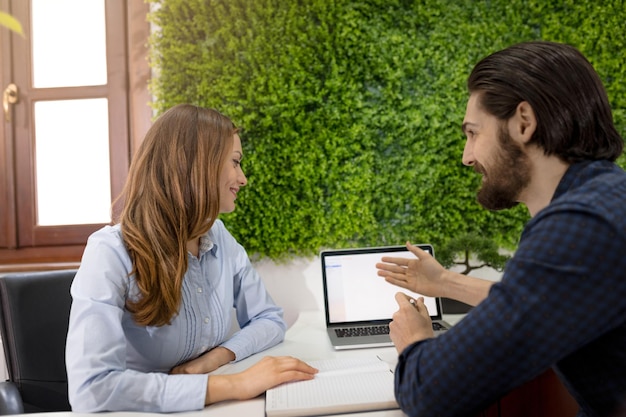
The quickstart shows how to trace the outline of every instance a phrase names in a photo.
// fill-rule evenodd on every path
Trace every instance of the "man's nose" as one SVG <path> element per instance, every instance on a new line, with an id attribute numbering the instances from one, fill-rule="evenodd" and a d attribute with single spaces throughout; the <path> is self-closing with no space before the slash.
<path id="1" fill-rule="evenodd" d="M 473 146 L 469 143 L 469 139 L 465 145 L 462 158 L 462 163 L 467 166 L 473 166 L 475 162 L 475 160 L 473 154 Z"/>

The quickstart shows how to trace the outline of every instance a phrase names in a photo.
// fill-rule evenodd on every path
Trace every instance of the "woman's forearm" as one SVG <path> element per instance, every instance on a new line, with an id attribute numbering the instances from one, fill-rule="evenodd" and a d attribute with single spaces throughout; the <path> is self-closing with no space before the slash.
<path id="1" fill-rule="evenodd" d="M 209 375 L 205 400 L 205 405 L 216 403 L 221 401 L 237 399 L 236 397 L 237 391 L 234 386 L 234 382 L 231 375 Z"/>

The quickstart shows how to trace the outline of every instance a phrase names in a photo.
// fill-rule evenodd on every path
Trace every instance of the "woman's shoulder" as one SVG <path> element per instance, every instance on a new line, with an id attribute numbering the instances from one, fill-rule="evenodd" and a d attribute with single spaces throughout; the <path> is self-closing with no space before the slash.
<path id="1" fill-rule="evenodd" d="M 124 242 L 121 230 L 119 223 L 118 225 L 109 225 L 105 226 L 91 234 L 88 239 L 83 256 L 83 258 L 88 257 L 103 260 L 114 258 L 122 261 L 127 265 L 130 259 L 127 248 Z"/>
<path id="2" fill-rule="evenodd" d="M 214 223 L 208 233 L 210 241 L 227 251 L 242 251 L 243 248 L 227 228 L 223 221 L 218 219 Z"/>
<path id="3" fill-rule="evenodd" d="M 213 242 L 217 243 L 222 240 L 227 239 L 227 240 L 234 239 L 231 234 L 226 227 L 222 220 L 216 219 L 208 233 L 209 237 Z"/>
<path id="4" fill-rule="evenodd" d="M 107 225 L 97 230 L 90 235 L 88 239 L 88 244 L 104 244 L 114 246 L 123 246 L 123 239 L 121 231 L 121 228 L 119 224 L 113 225 Z"/>
<path id="5" fill-rule="evenodd" d="M 223 221 L 220 219 L 216 219 L 213 224 L 211 228 L 211 230 L 216 229 L 221 229 L 226 230 L 226 228 Z"/>
<path id="6" fill-rule="evenodd" d="M 117 288 L 113 292 L 117 294 L 124 294 L 130 281 L 129 275 L 132 268 L 132 262 L 123 241 L 119 225 L 108 225 L 94 232 L 89 238 L 81 260 L 81 264 L 75 280 L 83 291 L 101 292 L 101 294 L 111 294 L 111 288 Z"/>

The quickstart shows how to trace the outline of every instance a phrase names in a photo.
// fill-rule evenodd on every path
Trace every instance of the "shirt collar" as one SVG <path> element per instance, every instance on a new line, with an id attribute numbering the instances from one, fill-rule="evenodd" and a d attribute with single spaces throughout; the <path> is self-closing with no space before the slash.
<path id="1" fill-rule="evenodd" d="M 613 163 L 606 160 L 599 160 L 595 161 L 584 161 L 572 164 L 565 173 L 554 193 L 552 200 L 553 201 L 571 189 L 575 188 L 584 183 L 589 179 L 597 175 L 597 170 L 607 170 Z"/>
<path id="2" fill-rule="evenodd" d="M 199 255 L 201 256 L 203 253 L 210 252 L 215 256 L 217 256 L 217 244 L 215 244 L 211 238 L 211 230 L 210 230 L 200 237 L 199 246 Z"/>

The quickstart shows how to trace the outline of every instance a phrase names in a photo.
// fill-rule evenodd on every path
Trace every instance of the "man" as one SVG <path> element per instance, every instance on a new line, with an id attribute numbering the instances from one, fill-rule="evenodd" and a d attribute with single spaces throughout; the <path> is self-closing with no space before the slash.
<path id="1" fill-rule="evenodd" d="M 600 79 L 586 58 L 572 46 L 547 42 L 529 42 L 513 46 L 482 59 L 473 70 L 468 80 L 469 98 L 462 128 L 467 137 L 462 161 L 483 176 L 478 200 L 486 209 L 499 210 L 525 203 L 532 217 L 524 229 L 516 253 L 508 263 L 500 282 L 494 283 L 448 271 L 426 253 L 408 244 L 416 259 L 385 258 L 378 264 L 379 274 L 389 282 L 424 295 L 448 297 L 476 306 L 464 319 L 444 335 L 434 339 L 427 310 L 421 300 L 410 300 L 400 292 L 396 297 L 399 307 L 390 325 L 391 337 L 400 355 L 396 375 L 396 397 L 402 409 L 410 416 L 442 416 L 473 415 L 509 391 L 552 367 L 579 404 L 579 416 L 613 416 L 626 396 L 626 173 L 613 163 L 623 150 L 623 140 L 614 127 L 608 99 Z"/>

